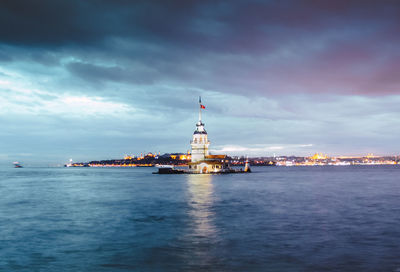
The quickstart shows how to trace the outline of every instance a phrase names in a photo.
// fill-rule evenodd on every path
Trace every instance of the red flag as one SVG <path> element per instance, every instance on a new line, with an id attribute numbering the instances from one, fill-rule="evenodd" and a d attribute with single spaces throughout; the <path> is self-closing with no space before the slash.
<path id="1" fill-rule="evenodd" d="M 200 105 L 201 109 L 205 109 L 205 106 L 201 104 Z"/>

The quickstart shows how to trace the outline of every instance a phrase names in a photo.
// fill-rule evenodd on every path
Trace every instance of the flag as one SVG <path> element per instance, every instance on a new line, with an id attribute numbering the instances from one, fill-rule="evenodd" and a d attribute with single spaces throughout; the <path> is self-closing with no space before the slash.
<path id="1" fill-rule="evenodd" d="M 201 109 L 205 109 L 205 106 L 201 104 L 200 105 Z"/>

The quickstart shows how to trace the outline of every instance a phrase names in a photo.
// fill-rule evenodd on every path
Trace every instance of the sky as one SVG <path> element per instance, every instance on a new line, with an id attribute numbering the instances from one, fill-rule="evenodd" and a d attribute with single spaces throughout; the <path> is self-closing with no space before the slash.
<path id="1" fill-rule="evenodd" d="M 400 155 L 399 139 L 400 131 L 400 2 L 395 0 L 369 1 L 284 0 L 280 1 L 243 0 L 219 1 L 175 1 L 153 0 L 140 1 L 64 0 L 2 0 L 0 6 L 0 162 L 9 163 L 16 160 L 29 164 L 63 164 L 71 158 L 76 161 L 122 158 L 125 154 L 185 152 L 190 149 L 190 142 L 198 116 L 198 96 L 205 106 L 203 120 L 211 142 L 210 150 L 214 153 L 257 156 L 288 155 L 309 156 L 316 152 L 332 155 Z"/>

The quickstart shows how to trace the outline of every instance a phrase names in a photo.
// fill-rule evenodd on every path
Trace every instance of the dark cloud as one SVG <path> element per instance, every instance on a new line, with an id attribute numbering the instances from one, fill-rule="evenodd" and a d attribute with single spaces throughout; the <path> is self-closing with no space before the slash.
<path id="1" fill-rule="evenodd" d="M 97 0 L 79 1 L 47 0 L 37 1 L 7 0 L 1 2 L 0 17 L 0 36 L 3 43 L 35 46 L 48 45 L 59 46 L 67 44 L 84 45 L 88 43 L 94 45 L 110 37 L 125 37 L 156 42 L 162 42 L 211 50 L 215 49 L 230 51 L 254 49 L 265 50 L 270 45 L 278 45 L 283 39 L 287 41 L 307 32 L 311 33 L 329 28 L 341 30 L 358 23 L 368 26 L 371 22 L 390 23 L 398 22 L 399 5 L 397 1 L 306 1 L 165 1 L 158 0 L 140 1 L 103 1 Z"/>
<path id="2" fill-rule="evenodd" d="M 74 44 L 78 45 L 93 44 L 99 42 L 110 36 L 137 37 L 152 36 L 156 38 L 160 36 L 167 36 L 174 32 L 174 28 L 185 25 L 183 18 L 188 18 L 193 14 L 187 11 L 193 9 L 194 1 L 174 1 L 170 2 L 160 1 L 99 1 L 95 0 L 83 1 L 74 0 L 70 1 L 57 0 L 29 1 L 18 0 L 16 1 L 2 1 L 0 12 L 0 31 L 1 39 L 4 43 L 28 46 L 61 46 Z"/>

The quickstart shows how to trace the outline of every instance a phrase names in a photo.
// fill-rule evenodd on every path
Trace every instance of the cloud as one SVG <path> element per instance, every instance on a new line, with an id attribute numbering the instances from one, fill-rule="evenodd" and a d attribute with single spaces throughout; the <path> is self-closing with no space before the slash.
<path id="1" fill-rule="evenodd" d="M 89 116 L 111 116 L 113 115 L 121 117 L 135 112 L 135 109 L 128 105 L 120 103 L 108 101 L 101 97 L 75 96 L 64 94 L 56 94 L 49 92 L 38 90 L 27 89 L 16 86 L 7 81 L 0 81 L 0 104 L 1 102 L 0 115 L 48 115 L 52 116 L 57 115 L 78 118 L 86 118 Z"/>
<path id="2" fill-rule="evenodd" d="M 397 44 L 400 40 L 398 12 L 400 8 L 396 1 L 387 1 L 383 4 L 375 1 L 337 1 L 333 4 L 311 1 L 200 1 L 93 1 L 47 1 L 33 4 L 17 1 L 3 1 L 0 19 L 0 42 L 7 47 L 34 50 L 30 57 L 33 61 L 53 65 L 62 65 L 58 59 L 69 55 L 80 61 L 72 61 L 63 66 L 71 75 L 94 85 L 108 82 L 124 82 L 128 84 L 172 84 L 236 94 L 247 92 L 253 95 L 269 96 L 279 93 L 313 93 L 379 95 L 399 94 L 397 61 L 392 57 L 400 54 Z M 15 51 L 11 60 L 5 52 L 2 58 L 9 61 L 19 59 Z"/>
<path id="3" fill-rule="evenodd" d="M 71 152 L 67 157 L 92 154 L 93 159 L 111 154 L 116 155 L 143 149 L 156 149 L 167 152 L 186 150 L 197 116 L 197 96 L 202 95 L 207 108 L 204 116 L 215 150 L 232 147 L 238 152 L 268 153 L 273 152 L 308 152 L 315 147 L 320 152 L 362 152 L 373 149 L 383 153 L 398 152 L 396 134 L 399 126 L 400 62 L 399 4 L 395 1 L 272 1 L 164 1 L 158 0 L 136 1 L 104 1 L 100 0 L 76 1 L 46 0 L 38 2 L 2 1 L 0 12 L 0 109 L 2 150 L 14 153 L 48 154 L 49 160 L 62 159 L 60 154 Z M 57 154 L 50 154 L 58 144 L 56 139 L 68 144 L 69 150 L 60 148 Z M 299 147 L 295 143 L 313 143 L 313 147 Z M 377 144 L 377 138 L 385 140 Z"/>
<path id="4" fill-rule="evenodd" d="M 151 74 L 154 72 L 147 68 L 148 71 L 140 70 L 142 71 L 134 70 L 129 71 L 117 66 L 103 66 L 85 63 L 75 62 L 71 63 L 67 64 L 67 68 L 70 72 L 78 77 L 83 79 L 89 82 L 94 83 L 109 81 L 116 82 L 125 82 L 137 84 L 151 84 L 153 81 Z"/>

